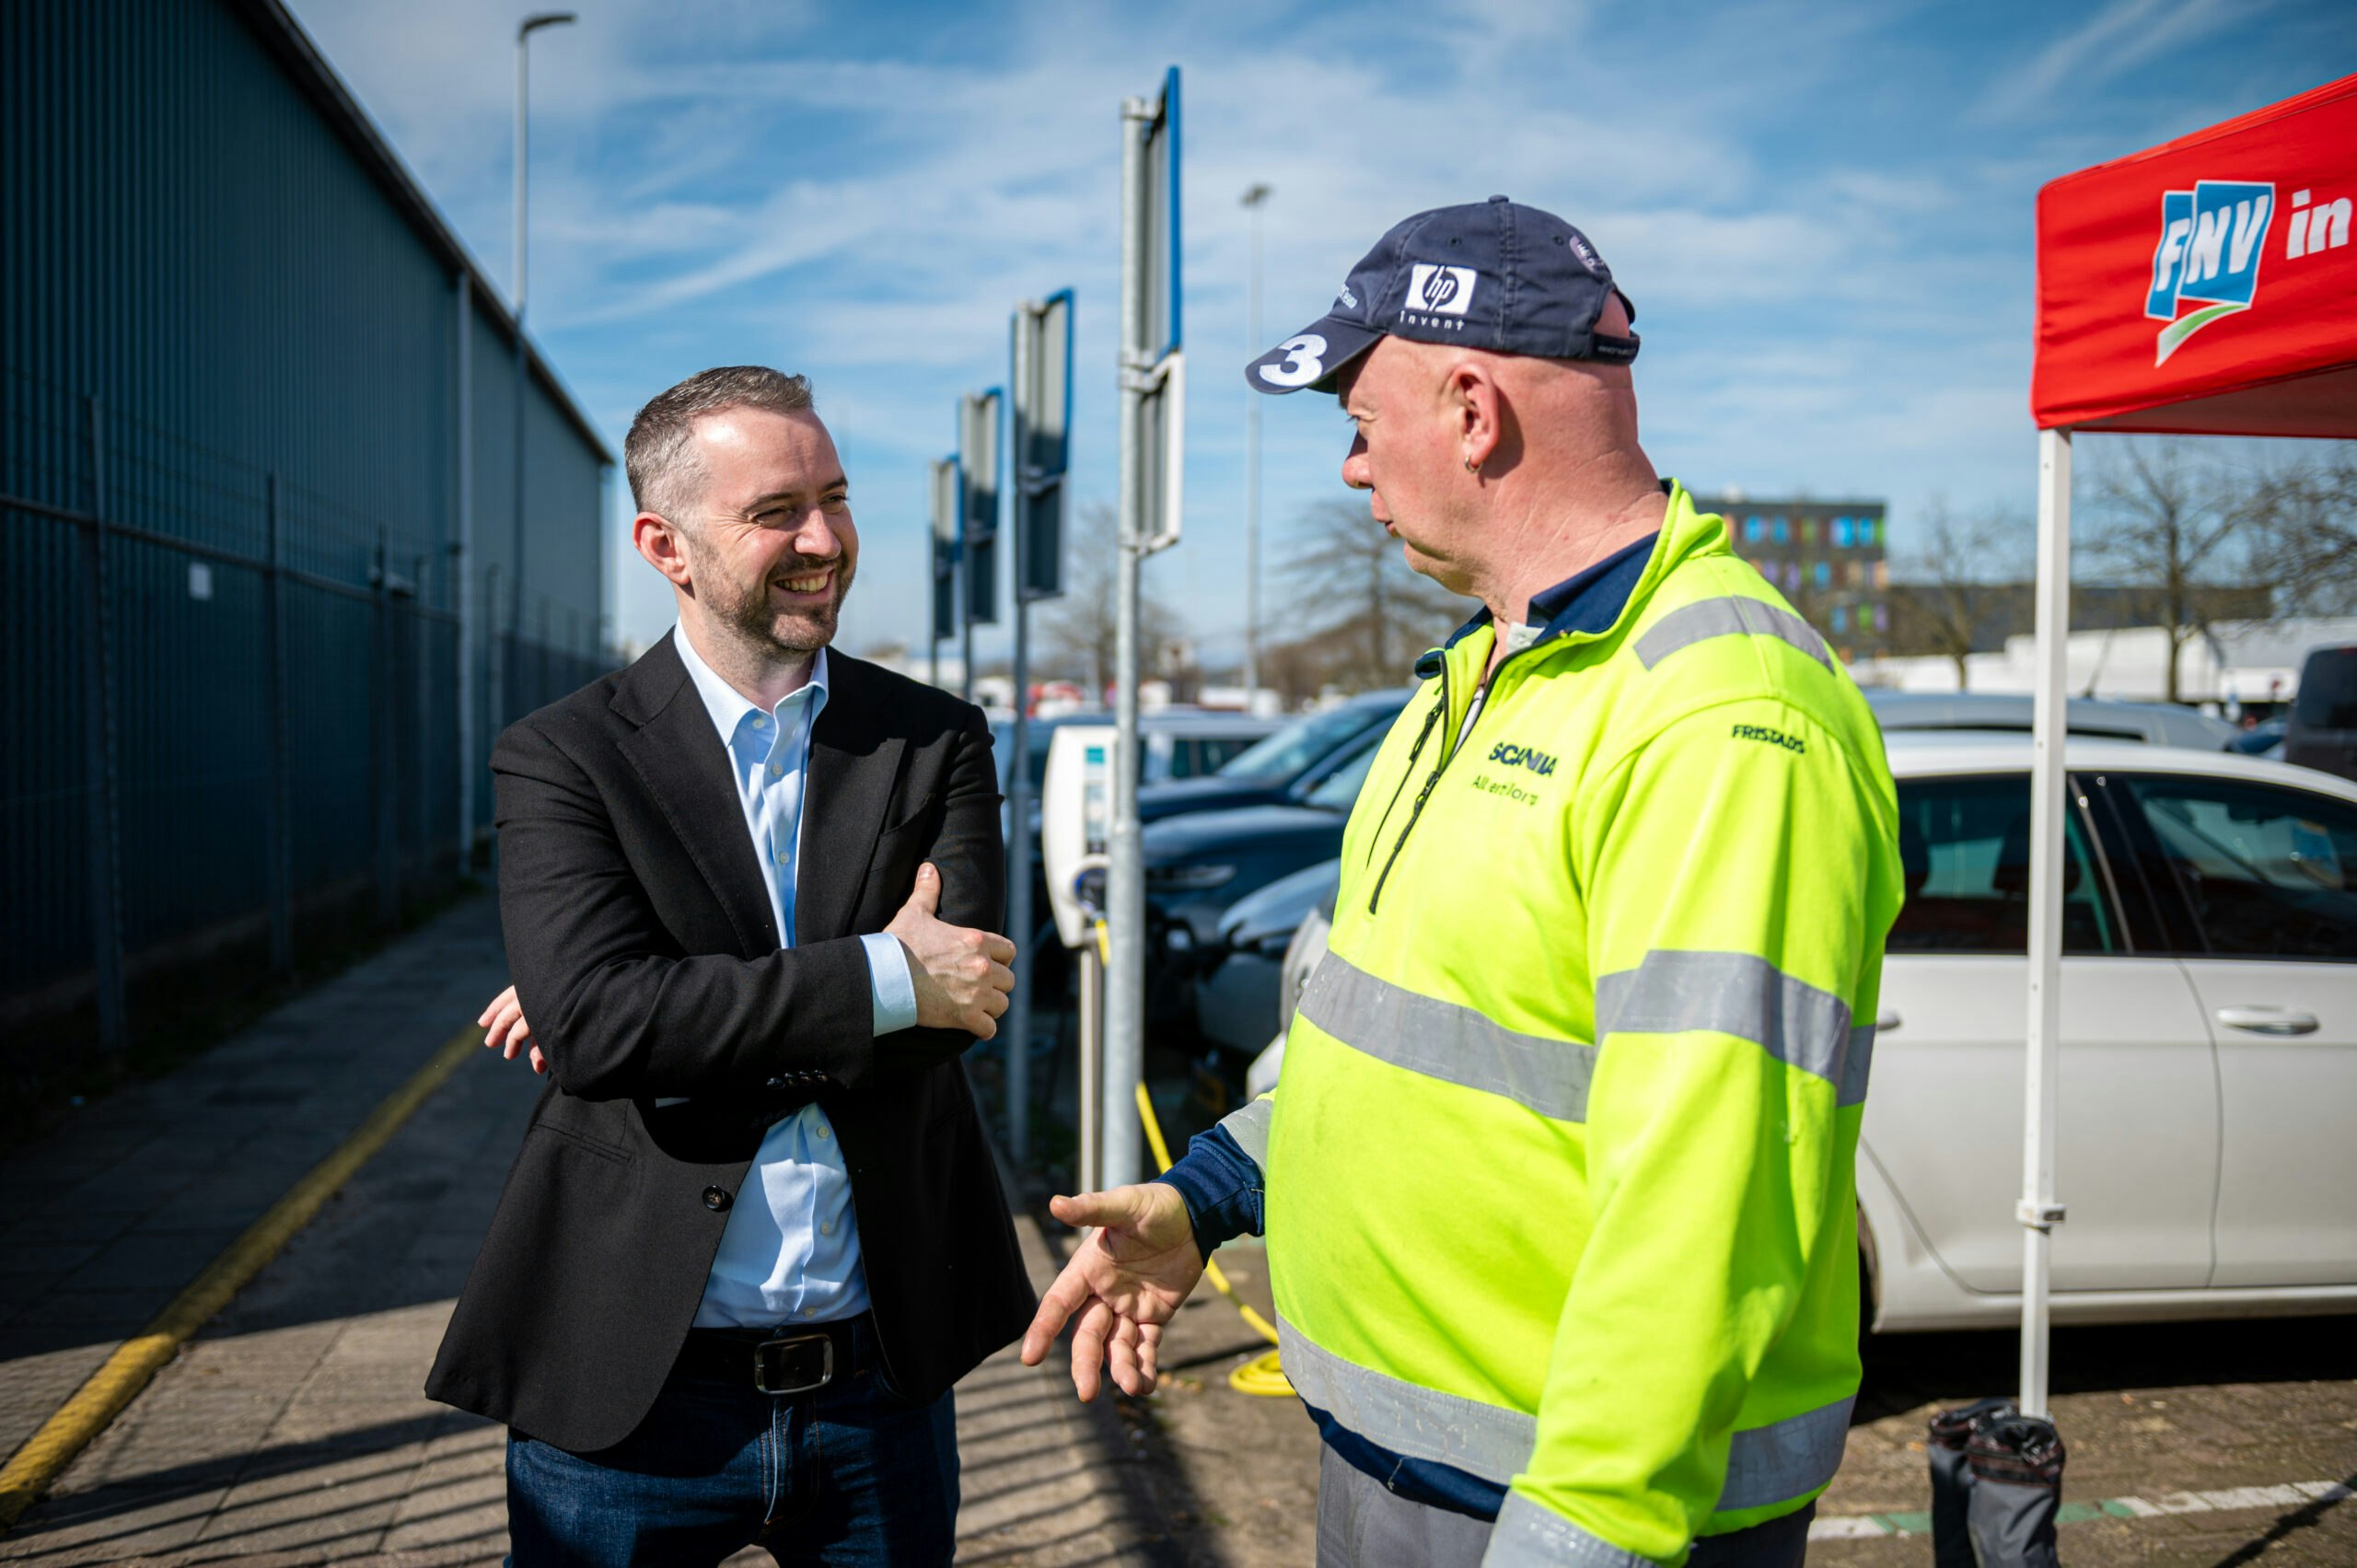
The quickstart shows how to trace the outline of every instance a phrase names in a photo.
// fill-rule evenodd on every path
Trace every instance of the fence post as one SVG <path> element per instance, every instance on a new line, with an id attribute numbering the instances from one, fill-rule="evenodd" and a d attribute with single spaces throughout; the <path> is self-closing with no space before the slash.
<path id="1" fill-rule="evenodd" d="M 505 726 L 501 715 L 494 705 L 505 687 L 505 646 L 499 626 L 499 566 L 494 563 L 486 569 L 483 602 L 484 656 L 485 756 L 489 755 L 489 739 L 495 738 Z M 494 832 L 489 847 L 487 870 L 495 883 L 499 862 L 498 841 Z"/>
<path id="2" fill-rule="evenodd" d="M 106 489 L 106 449 L 101 406 L 95 395 L 87 401 L 92 499 L 90 527 L 77 530 L 82 548 L 85 597 L 86 762 L 88 796 L 94 982 L 99 1042 L 102 1054 L 119 1055 L 128 1044 L 124 984 L 124 942 L 120 862 L 119 785 L 115 703 L 112 686 L 110 592 L 107 577 L 108 498 Z"/>
<path id="3" fill-rule="evenodd" d="M 420 885 L 431 885 L 433 865 L 432 757 L 429 742 L 433 707 L 432 680 L 435 636 L 434 623 L 428 619 L 425 583 L 427 556 L 421 552 L 415 557 L 410 641 L 413 663 L 414 707 L 412 727 L 412 768 L 416 843 L 415 877 Z"/>
<path id="4" fill-rule="evenodd" d="M 400 900 L 397 832 L 398 734 L 391 709 L 395 687 L 391 665 L 391 603 L 389 558 L 383 528 L 378 528 L 372 600 L 371 715 L 371 771 L 375 824 L 378 925 L 389 930 L 398 923 Z"/>
<path id="5" fill-rule="evenodd" d="M 284 569 L 284 535 L 278 475 L 273 470 L 266 478 L 268 561 L 264 575 L 264 699 L 266 731 L 265 850 L 270 968 L 273 975 L 284 978 L 293 973 L 292 924 L 291 788 L 286 682 L 286 639 Z"/>

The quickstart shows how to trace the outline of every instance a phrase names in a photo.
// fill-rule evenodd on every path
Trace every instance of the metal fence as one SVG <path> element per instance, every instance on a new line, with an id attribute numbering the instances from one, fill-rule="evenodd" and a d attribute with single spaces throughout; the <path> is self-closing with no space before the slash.
<path id="1" fill-rule="evenodd" d="M 0 369 L 0 715 L 8 738 L 0 765 L 0 1026 L 94 1004 L 102 1048 L 123 1044 L 126 983 L 243 951 L 275 973 L 293 970 L 309 935 L 354 913 L 389 926 L 411 899 L 448 886 L 488 819 L 488 789 L 475 790 L 477 822 L 459 823 L 460 769 L 477 767 L 501 721 L 552 700 L 610 667 L 594 613 L 528 593 L 516 625 L 511 586 L 484 572 L 471 587 L 480 627 L 463 686 L 455 560 L 435 522 L 376 516 L 13 369 Z M 460 757 L 461 695 L 475 707 L 476 758 Z"/>

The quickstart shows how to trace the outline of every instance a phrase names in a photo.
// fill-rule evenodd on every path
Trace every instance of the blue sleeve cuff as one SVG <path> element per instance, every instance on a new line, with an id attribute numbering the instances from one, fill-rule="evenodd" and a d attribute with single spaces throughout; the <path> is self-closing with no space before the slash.
<path id="1" fill-rule="evenodd" d="M 873 1013 L 873 1034 L 877 1037 L 914 1027 L 918 1021 L 918 1006 L 908 958 L 898 938 L 884 933 L 862 935 L 870 970 Z"/>
<path id="2" fill-rule="evenodd" d="M 1264 1230 L 1263 1173 L 1225 1128 L 1216 1126 L 1192 1138 L 1186 1155 L 1156 1179 L 1178 1190 L 1187 1206 L 1198 1248 L 1206 1260 L 1220 1245 L 1240 1235 L 1261 1235 Z"/>

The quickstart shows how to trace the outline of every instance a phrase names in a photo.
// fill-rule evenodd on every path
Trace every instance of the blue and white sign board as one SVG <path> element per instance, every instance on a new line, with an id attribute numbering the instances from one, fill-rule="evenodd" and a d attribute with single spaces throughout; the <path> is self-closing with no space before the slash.
<path id="1" fill-rule="evenodd" d="M 958 460 L 953 457 L 934 460 L 930 466 L 933 584 L 931 637 L 935 643 L 956 636 L 958 625 L 956 588 L 959 524 Z"/>
<path id="2" fill-rule="evenodd" d="M 1174 65 L 1167 69 L 1160 102 L 1144 134 L 1147 193 L 1144 231 L 1146 342 L 1157 362 L 1178 350 L 1183 345 L 1181 274 L 1180 71 Z"/>
<path id="3" fill-rule="evenodd" d="M 1140 537 L 1147 554 L 1177 543 L 1180 536 L 1183 493 L 1185 397 L 1181 229 L 1180 71 L 1173 65 L 1167 72 L 1161 99 L 1144 134 L 1145 188 L 1141 250 L 1144 263 L 1144 341 L 1153 357 L 1152 383 L 1144 393 L 1139 502 Z"/>
<path id="4" fill-rule="evenodd" d="M 1021 539 L 1022 580 L 1016 590 L 1025 601 L 1061 597 L 1065 480 L 1069 467 L 1073 394 L 1074 294 L 1066 288 L 1042 301 L 1017 307 L 1013 319 L 1013 448 L 1016 486 L 1014 526 Z"/>
<path id="5" fill-rule="evenodd" d="M 996 546 L 999 517 L 1003 399 L 998 388 L 978 394 L 966 395 L 960 410 L 961 557 L 966 581 L 966 614 L 970 624 L 992 624 L 997 621 Z"/>

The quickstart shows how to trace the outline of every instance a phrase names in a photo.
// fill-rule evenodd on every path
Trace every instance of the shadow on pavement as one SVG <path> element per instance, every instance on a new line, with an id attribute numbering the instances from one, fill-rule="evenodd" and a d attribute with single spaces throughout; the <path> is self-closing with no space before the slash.
<path id="1" fill-rule="evenodd" d="M 2339 1316 L 2200 1322 L 2058 1328 L 2052 1339 L 2051 1388 L 2055 1395 L 2182 1387 L 2357 1379 L 2357 1317 Z M 2018 1337 L 2009 1330 L 1870 1336 L 1864 1346 L 1864 1382 L 1851 1422 L 1858 1426 L 1929 1403 L 2012 1392 L 2019 1382 Z"/>
<path id="2" fill-rule="evenodd" d="M 2237 1568 L 2255 1561 L 2282 1542 L 2293 1538 L 2302 1530 L 2313 1529 L 2322 1523 L 2326 1516 L 2348 1501 L 2345 1496 L 2320 1499 L 2278 1519 L 2269 1530 L 2219 1561 L 2214 1568 Z M 2357 1472 L 2343 1478 L 2341 1485 L 2357 1490 Z"/>
<path id="3" fill-rule="evenodd" d="M 381 1508 L 387 1487 L 405 1485 L 419 1469 L 425 1444 L 451 1434 L 452 1416 L 436 1411 L 301 1442 L 284 1443 L 233 1457 L 142 1472 L 83 1493 L 54 1496 L 20 1526 L 1 1554 L 10 1561 L 41 1561 L 51 1556 L 86 1562 L 109 1561 L 108 1543 L 138 1540 L 137 1552 L 148 1552 L 180 1529 L 203 1530 L 202 1538 L 168 1549 L 174 1562 L 237 1559 L 253 1551 L 252 1535 L 299 1539 L 306 1550 L 323 1552 L 354 1536 L 383 1537 L 387 1527 L 381 1517 L 342 1532 L 332 1523 L 340 1513 Z M 401 1524 L 412 1529 L 433 1516 L 430 1513 L 405 1515 Z M 365 1461 L 405 1449 L 414 1451 L 371 1468 Z M 238 1515 L 250 1508 L 258 1516 L 241 1525 Z M 498 1429 L 484 1425 L 485 1439 L 499 1441 Z M 470 1501 L 449 1511 L 461 1512 L 478 1505 Z M 331 1471 L 332 1482 L 321 1484 L 321 1471 Z M 280 1479 L 296 1484 L 273 1488 Z M 223 1501 L 233 1491 L 246 1495 Z"/>

